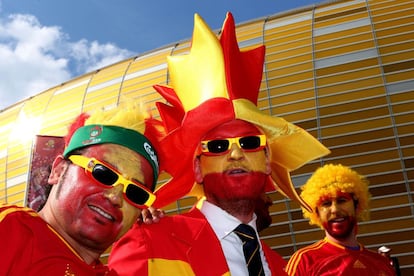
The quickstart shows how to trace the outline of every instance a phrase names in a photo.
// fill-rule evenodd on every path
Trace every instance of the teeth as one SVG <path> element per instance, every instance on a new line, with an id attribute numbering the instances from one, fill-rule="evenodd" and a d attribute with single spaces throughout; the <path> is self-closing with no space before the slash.
<path id="1" fill-rule="evenodd" d="M 234 169 L 229 172 L 232 174 L 244 173 L 246 171 L 242 169 Z"/>
<path id="2" fill-rule="evenodd" d="M 114 221 L 114 218 L 112 216 L 105 212 L 101 209 L 95 206 L 90 205 L 89 207 L 93 210 L 100 214 L 101 215 L 109 220 Z"/>

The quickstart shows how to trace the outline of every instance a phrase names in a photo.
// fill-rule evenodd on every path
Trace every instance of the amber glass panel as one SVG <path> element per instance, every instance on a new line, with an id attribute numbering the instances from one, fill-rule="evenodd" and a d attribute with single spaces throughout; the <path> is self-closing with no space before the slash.
<path id="1" fill-rule="evenodd" d="M 371 118 L 387 116 L 389 112 L 386 106 L 382 108 L 374 108 L 369 110 L 355 111 L 345 114 L 341 114 L 334 116 L 330 116 L 325 118 L 321 118 L 320 121 L 323 126 L 337 125 L 343 122 L 347 122 L 348 123 L 354 121 L 358 121 L 362 119 L 367 120 L 365 119 Z"/>
<path id="2" fill-rule="evenodd" d="M 412 107 L 412 103 L 405 106 L 411 113 L 407 114 L 396 115 L 395 118 L 395 122 L 397 125 L 401 124 L 405 124 L 409 123 L 410 124 L 406 126 L 411 126 L 414 133 L 413 113 L 414 113 L 412 109 L 410 111 L 410 107 Z"/>
<path id="3" fill-rule="evenodd" d="M 295 93 L 280 95 L 276 95 L 272 97 L 271 102 L 272 105 L 276 105 L 281 104 L 294 102 L 314 97 L 314 91 L 312 90 L 308 90 L 306 91 L 302 91 L 299 93 Z"/>
<path id="4" fill-rule="evenodd" d="M 341 24 L 341 23 L 353 21 L 365 18 L 367 17 L 366 8 L 367 7 L 362 7 L 351 11 L 347 11 L 336 14 L 330 16 L 326 16 L 323 18 L 320 17 L 320 13 L 315 19 L 315 28 L 320 28 L 327 27 L 333 25 Z"/>
<path id="5" fill-rule="evenodd" d="M 273 45 L 271 49 L 272 53 L 277 52 L 288 52 L 288 53 L 293 49 L 299 49 L 312 44 L 312 42 L 311 38 L 308 38 L 297 41 L 291 41 L 287 43 L 283 44 L 281 44 Z"/>
<path id="6" fill-rule="evenodd" d="M 333 104 L 329 106 L 320 107 L 319 112 L 321 116 L 336 114 L 342 113 L 345 112 L 351 112 L 354 110 L 358 110 L 370 107 L 377 106 L 384 106 L 386 109 L 385 105 L 388 103 L 387 102 L 386 98 L 384 96 L 380 96 L 380 97 L 364 99 L 363 96 L 359 101 L 340 104 L 334 104 L 334 100 L 336 100 L 331 98 Z M 344 99 L 342 97 L 338 97 L 338 102 L 340 102 Z M 326 101 L 326 99 L 324 99 L 324 104 Z M 355 95 L 356 93 L 352 94 Z"/>
<path id="7" fill-rule="evenodd" d="M 321 108 L 321 115 L 330 114 L 329 112 L 332 111 L 331 105 L 340 110 L 346 109 L 346 102 L 353 102 L 357 100 L 366 101 L 363 99 L 371 100 L 375 103 L 379 103 L 381 102 L 385 103 L 385 94 L 383 86 L 379 86 L 372 88 L 368 88 L 345 93 L 337 94 L 333 94 L 328 96 L 324 96 L 318 97 L 318 101 Z"/>
<path id="8" fill-rule="evenodd" d="M 397 52 L 414 49 L 414 41 L 399 41 L 398 44 L 385 46 L 379 48 L 380 54 L 382 55 L 386 55 L 392 53 Z M 413 29 L 412 32 L 414 32 L 414 29 L 412 26 L 411 28 Z"/>
<path id="9" fill-rule="evenodd" d="M 406 148 L 402 149 L 402 152 L 403 156 L 408 156 L 406 157 L 414 156 L 414 147 L 408 147 L 410 148 Z M 409 167 L 414 167 L 412 166 L 406 166 Z M 413 163 L 412 161 L 411 163 Z"/>
<path id="10" fill-rule="evenodd" d="M 280 106 L 280 105 L 276 107 L 278 112 L 278 114 L 285 114 L 302 110 L 310 109 L 315 107 L 315 103 L 314 100 L 309 100 L 305 101 L 297 102 L 294 103 L 290 103 L 287 105 Z"/>
<path id="11" fill-rule="evenodd" d="M 276 73 L 280 73 L 280 71 L 268 71 L 268 76 L 270 79 L 271 77 L 273 81 L 276 81 L 281 84 L 285 84 L 293 83 L 299 81 L 311 79 L 313 79 L 313 71 L 311 71 L 296 73 L 289 75 L 280 76 Z"/>
<path id="12" fill-rule="evenodd" d="M 390 20 L 383 21 L 378 19 L 378 18 L 379 17 L 375 18 L 376 25 L 375 23 L 375 28 L 378 29 L 383 29 L 401 25 L 413 24 L 414 22 L 414 16 L 409 16 L 411 17 L 400 17 L 402 18 L 397 17 Z"/>
<path id="13" fill-rule="evenodd" d="M 293 74 L 297 72 L 308 71 L 313 70 L 313 64 L 310 62 L 305 62 L 307 63 L 296 64 L 281 68 L 277 66 L 276 65 L 275 67 L 276 63 L 268 63 L 266 67 L 267 71 L 272 71 L 272 74 L 277 76 L 280 75 L 286 75 Z"/>
<path id="14" fill-rule="evenodd" d="M 406 193 L 407 191 L 406 187 L 402 181 L 400 183 L 394 184 L 390 184 L 383 186 L 381 186 L 377 187 L 372 185 L 372 181 L 371 178 L 368 178 L 371 184 L 370 185 L 370 192 L 373 198 L 374 197 L 382 197 L 384 195 L 389 195 L 393 194 Z M 387 202 L 382 201 L 382 198 L 375 200 L 374 199 L 370 205 L 372 209 L 385 207 Z M 384 212 L 381 210 L 382 211 L 377 213 L 379 213 Z M 391 207 L 393 206 L 395 205 L 391 205 Z"/>
<path id="15" fill-rule="evenodd" d="M 308 63 L 310 62 L 312 58 L 311 53 L 303 55 L 292 57 L 284 58 L 286 59 L 276 60 L 272 59 L 268 56 L 267 58 L 266 56 L 266 61 L 265 66 L 266 64 L 266 70 L 267 68 L 272 69 L 282 69 L 291 66 L 295 66 L 298 64 Z"/>
<path id="16" fill-rule="evenodd" d="M 368 48 L 373 48 L 375 45 L 373 41 L 361 41 L 361 42 L 350 45 L 343 45 L 343 46 L 327 50 L 317 51 L 315 53 L 315 58 L 318 59 L 325 58 L 333 56 L 341 55 L 347 53 L 355 52 L 361 50 L 370 49 Z"/>
<path id="17" fill-rule="evenodd" d="M 377 232 L 392 231 L 395 229 L 395 222 L 393 221 L 381 221 L 377 223 L 367 224 L 361 224 L 359 227 L 360 232 L 363 233 Z M 407 218 L 403 219 L 399 219 L 398 222 L 400 229 L 409 228 L 410 228 L 414 227 L 414 220 L 411 219 L 413 218 Z"/>
<path id="18" fill-rule="evenodd" d="M 414 99 L 414 90 L 412 91 L 410 91 L 402 93 L 390 95 L 391 100 L 395 103 L 402 102 L 403 102 Z"/>
<path id="19" fill-rule="evenodd" d="M 391 1 L 392 2 L 383 1 L 385 2 L 377 1 L 370 1 L 372 15 L 375 17 L 382 14 L 386 14 L 390 17 L 390 13 L 392 13 L 396 11 L 401 11 L 408 10 L 408 11 L 413 8 L 412 1 L 410 0 L 399 0 L 398 3 L 400 5 L 395 5 L 395 3 Z M 389 17 L 385 17 L 386 21 Z M 405 2 L 407 4 L 402 4 Z"/>
<path id="20" fill-rule="evenodd" d="M 383 37 L 379 37 L 377 40 L 378 46 L 381 47 L 394 44 L 398 44 L 404 41 L 410 41 L 413 35 L 413 31 L 410 32 L 412 33 L 403 33 L 398 35 Z"/>
<path id="21" fill-rule="evenodd" d="M 341 30 L 340 33 L 340 37 L 348 37 L 352 36 L 356 34 L 368 33 L 372 31 L 371 26 L 363 26 L 355 28 L 354 28 L 347 30 Z M 318 44 L 319 43 L 327 41 L 334 40 L 338 38 L 338 32 L 332 32 L 332 33 L 320 35 L 314 37 L 314 43 Z"/>
<path id="22" fill-rule="evenodd" d="M 409 134 L 410 136 L 413 132 L 414 134 L 414 125 L 412 124 L 408 125 L 405 125 L 397 126 L 397 130 L 399 134 L 400 135 Z"/>
<path id="23" fill-rule="evenodd" d="M 287 43 L 291 41 L 300 40 L 309 37 L 311 33 L 311 20 L 304 20 L 296 23 L 270 29 L 265 30 L 265 42 L 271 42 L 271 44 L 278 44 Z M 270 26 L 273 22 L 271 20 L 266 23 L 266 26 Z"/>
<path id="24" fill-rule="evenodd" d="M 400 222 L 392 221 L 387 223 L 388 228 L 391 228 L 392 230 L 385 233 L 381 233 L 374 235 L 366 235 L 359 237 L 360 241 L 365 244 L 372 244 L 377 245 L 377 249 L 381 245 L 396 241 L 402 241 L 408 248 L 414 245 L 413 242 L 406 242 L 412 240 L 412 232 L 405 230 L 404 231 L 404 227 L 399 228 L 394 227 Z M 373 232 L 377 232 L 375 230 L 376 225 L 372 225 L 369 229 L 363 231 L 373 230 Z M 400 252 L 404 252 L 404 247 L 400 247 Z M 405 220 L 403 224 L 407 225 L 407 220 Z M 394 245 L 392 247 L 395 253 Z M 406 252 L 412 251 L 411 249 Z M 401 260 L 400 263 L 401 266 Z"/>
<path id="25" fill-rule="evenodd" d="M 316 111 L 314 110 L 315 109 L 302 111 L 298 110 L 294 112 L 290 112 L 289 114 L 277 113 L 278 109 L 275 109 L 273 114 L 277 114 L 277 115 L 282 117 L 288 121 L 294 123 L 298 121 L 302 121 L 305 117 L 306 118 L 316 117 Z"/>
<path id="26" fill-rule="evenodd" d="M 414 106 L 414 98 L 413 101 L 404 103 L 397 104 L 393 104 L 392 109 L 394 113 L 400 113 L 407 112 L 411 113 L 412 116 L 414 112 L 413 108 Z M 407 116 L 403 114 L 397 118 L 403 122 L 413 122 L 413 117 L 411 116 Z"/>
<path id="27" fill-rule="evenodd" d="M 409 32 L 413 32 L 413 28 L 411 24 L 403 26 L 394 26 L 389 28 L 383 29 L 376 28 L 376 34 L 377 38 L 381 39 L 381 38 L 390 36 L 394 36 L 397 34 L 403 34 Z M 404 43 L 405 40 L 399 40 L 398 43 Z"/>
<path id="28" fill-rule="evenodd" d="M 365 59 L 361 61 L 350 62 L 348 63 L 336 65 L 324 68 L 316 69 L 316 75 L 320 77 L 322 77 L 326 75 L 332 75 L 349 71 L 359 70 L 363 68 L 366 68 L 374 66 L 378 66 L 378 59 L 374 58 L 370 58 L 372 59 Z"/>
<path id="29" fill-rule="evenodd" d="M 317 82 L 318 86 L 322 86 L 342 82 L 346 82 L 350 80 L 355 80 L 361 78 L 362 75 L 365 79 L 365 77 L 370 76 L 377 76 L 381 74 L 381 71 L 379 67 L 376 67 L 372 68 L 368 68 L 355 71 L 348 72 L 340 74 L 332 75 L 328 77 L 322 77 L 317 80 Z"/>
<path id="30" fill-rule="evenodd" d="M 328 10 L 323 8 L 326 6 L 318 7 L 315 12 L 315 16 L 321 20 L 324 18 L 330 18 L 335 17 L 342 16 L 352 13 L 350 14 L 355 13 L 361 10 L 361 9 L 365 9 L 365 3 L 354 3 L 350 1 L 344 4 L 343 6 L 342 4 L 338 6 L 335 5 L 329 6 Z"/>
<path id="31" fill-rule="evenodd" d="M 372 77 L 370 78 L 364 79 L 356 81 L 346 83 L 342 83 L 335 85 L 322 87 L 318 87 L 318 94 L 321 95 L 327 95 L 331 94 L 338 93 L 338 91 L 342 91 L 340 92 L 351 90 L 359 90 L 363 87 L 365 87 L 369 88 L 375 86 L 383 85 L 383 81 L 381 77 Z"/>
<path id="32" fill-rule="evenodd" d="M 313 80 L 308 80 L 300 82 L 293 84 L 289 84 L 282 86 L 280 84 L 278 79 L 274 80 L 275 79 L 272 79 L 268 81 L 270 92 L 272 96 L 275 95 L 288 93 L 306 90 L 308 90 L 313 87 L 313 83 L 314 84 Z"/>
<path id="33" fill-rule="evenodd" d="M 388 139 L 388 140 L 369 142 L 367 142 L 359 144 L 354 144 L 347 146 L 343 146 L 335 148 L 335 150 L 330 154 L 330 158 L 343 156 L 355 154 L 361 154 L 365 152 L 378 151 L 388 149 L 395 150 L 396 146 L 396 142 L 395 139 Z"/>
<path id="34" fill-rule="evenodd" d="M 397 82 L 401 81 L 408 80 L 412 79 L 414 74 L 414 70 L 409 70 L 411 71 L 399 72 L 391 74 L 387 74 L 385 77 L 386 82 L 390 83 Z"/>
<path id="35" fill-rule="evenodd" d="M 336 126 L 332 126 L 328 128 L 322 128 L 321 130 L 322 136 L 330 136 L 341 135 L 352 132 L 365 131 L 378 128 L 390 126 L 391 122 L 389 118 L 382 118 L 380 119 L 374 119 L 370 121 L 361 122 L 357 122 L 349 124 L 340 125 Z"/>
<path id="36" fill-rule="evenodd" d="M 300 48 L 290 49 L 289 51 L 281 52 L 276 52 L 272 54 L 272 59 L 284 59 L 288 58 L 292 56 L 300 56 L 304 54 L 308 54 L 312 53 L 312 47 L 311 45 L 307 45 Z"/>
<path id="37" fill-rule="evenodd" d="M 413 6 L 411 2 L 411 6 L 410 4 L 403 5 L 399 5 L 394 7 L 390 6 L 388 6 L 386 10 L 383 10 L 384 14 L 380 15 L 380 13 L 373 13 L 376 22 L 384 22 L 391 21 L 390 19 L 399 18 L 398 22 L 393 21 L 392 20 L 393 25 L 403 25 L 407 23 L 408 22 L 413 22 L 412 11 Z M 378 25 L 377 28 L 381 28 L 382 25 Z"/>
<path id="38" fill-rule="evenodd" d="M 351 36 L 343 37 L 345 36 L 338 36 L 338 38 L 334 40 L 325 41 L 321 41 L 316 44 L 315 45 L 315 51 L 319 51 L 328 49 L 333 48 L 339 48 L 345 45 L 360 43 L 362 41 L 372 40 L 372 34 L 373 33 L 369 32 L 368 33 L 364 33 L 356 35 L 354 34 Z"/>

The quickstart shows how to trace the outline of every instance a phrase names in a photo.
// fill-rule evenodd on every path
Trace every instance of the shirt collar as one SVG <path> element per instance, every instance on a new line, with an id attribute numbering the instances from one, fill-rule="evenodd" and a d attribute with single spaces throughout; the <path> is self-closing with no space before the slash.
<path id="1" fill-rule="evenodd" d="M 204 215 L 218 238 L 220 240 L 224 238 L 228 235 L 232 233 L 235 228 L 243 222 L 238 219 L 217 206 L 211 203 L 206 200 L 203 200 L 200 210 Z M 256 221 L 257 217 L 256 214 L 253 214 L 253 219 L 247 224 L 254 228 L 257 233 L 256 225 Z"/>

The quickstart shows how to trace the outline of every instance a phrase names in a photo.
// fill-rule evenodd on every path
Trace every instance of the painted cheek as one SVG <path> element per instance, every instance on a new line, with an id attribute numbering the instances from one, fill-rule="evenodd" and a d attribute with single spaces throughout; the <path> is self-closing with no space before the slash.
<path id="1" fill-rule="evenodd" d="M 137 219 L 141 212 L 141 210 L 133 206 L 126 202 L 124 202 L 122 210 L 123 216 L 122 224 L 122 228 L 119 233 L 117 237 L 118 238 L 119 238 L 125 234 L 132 226 L 137 220 Z"/>
<path id="2" fill-rule="evenodd" d="M 201 156 L 201 170 L 204 176 L 205 175 L 212 173 L 221 173 L 224 171 L 225 165 L 225 155 L 221 155 L 223 156 Z"/>
<path id="3" fill-rule="evenodd" d="M 230 163 L 235 162 L 235 161 L 228 160 L 228 153 L 223 155 L 215 156 L 201 156 L 201 165 L 203 174 L 206 175 L 210 173 L 222 173 Z M 264 151 L 258 152 L 243 152 L 245 160 L 239 162 L 247 169 L 251 171 L 264 173 L 266 174 L 268 173 L 267 166 L 267 160 Z"/>

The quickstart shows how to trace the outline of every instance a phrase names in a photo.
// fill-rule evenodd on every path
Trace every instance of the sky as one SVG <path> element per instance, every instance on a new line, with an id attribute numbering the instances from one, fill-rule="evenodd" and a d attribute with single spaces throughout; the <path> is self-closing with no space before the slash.
<path id="1" fill-rule="evenodd" d="M 321 2 L 314 0 L 145 0 L 69 0 L 65 1 L 53 0 L 0 0 L 0 111 L 20 101 L 81 75 L 128 58 L 148 52 L 192 37 L 194 14 L 198 13 L 214 31 L 220 29 L 228 11 L 232 13 L 237 24 Z"/>

